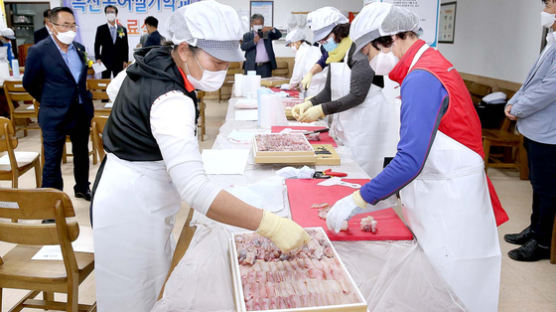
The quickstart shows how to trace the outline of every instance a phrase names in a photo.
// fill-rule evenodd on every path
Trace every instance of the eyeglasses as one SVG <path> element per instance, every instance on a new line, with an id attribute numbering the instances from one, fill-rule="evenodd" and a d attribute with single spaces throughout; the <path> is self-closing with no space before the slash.
<path id="1" fill-rule="evenodd" d="M 52 24 L 60 27 L 65 30 L 69 30 L 78 31 L 76 30 L 80 27 L 78 26 L 74 24 L 75 25 L 64 24 L 60 24 L 52 23 Z"/>

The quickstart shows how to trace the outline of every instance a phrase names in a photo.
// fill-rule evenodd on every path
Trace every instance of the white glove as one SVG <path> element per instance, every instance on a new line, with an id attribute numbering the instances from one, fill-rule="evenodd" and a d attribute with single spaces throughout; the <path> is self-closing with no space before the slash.
<path id="1" fill-rule="evenodd" d="M 327 227 L 337 233 L 340 231 L 343 221 L 351 219 L 354 216 L 358 214 L 371 212 L 392 207 L 396 205 L 395 195 L 374 205 L 369 204 L 363 200 L 359 190 L 337 201 L 332 207 L 328 213 L 326 219 Z"/>
<path id="2" fill-rule="evenodd" d="M 304 77 L 301 82 L 302 88 L 304 89 L 308 89 L 310 87 L 313 76 L 314 75 L 310 72 L 308 72 Z"/>

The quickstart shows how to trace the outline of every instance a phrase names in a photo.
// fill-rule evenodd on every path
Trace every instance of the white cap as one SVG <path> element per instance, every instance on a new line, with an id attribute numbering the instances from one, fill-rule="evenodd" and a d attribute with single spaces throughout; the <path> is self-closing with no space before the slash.
<path id="1" fill-rule="evenodd" d="M 295 29 L 288 33 L 285 39 L 286 39 L 286 44 L 290 44 L 301 40 L 306 40 L 306 33 L 304 30 L 304 29 L 295 28 Z"/>
<path id="2" fill-rule="evenodd" d="M 1 34 L 4 37 L 10 39 L 15 39 L 15 35 L 13 30 L 10 28 L 4 28 L 6 29 L 2 29 Z"/>
<path id="3" fill-rule="evenodd" d="M 370 42 L 380 37 L 394 35 L 401 32 L 412 31 L 418 34 L 422 31 L 419 25 L 419 17 L 414 13 L 406 9 L 388 3 L 376 2 L 365 6 L 352 22 L 350 29 L 350 38 L 356 43 L 356 53 Z"/>
<path id="4" fill-rule="evenodd" d="M 221 4 L 213 0 L 205 0 L 188 5 L 180 8 L 170 16 L 166 33 L 168 38 L 175 44 L 186 42 L 191 45 L 200 48 L 217 59 L 230 62 L 244 61 L 243 55 L 239 48 L 239 41 L 242 37 L 241 21 L 236 11 L 230 6 Z"/>
<path id="5" fill-rule="evenodd" d="M 313 32 L 314 36 L 313 40 L 317 42 L 324 39 L 337 25 L 349 23 L 349 21 L 338 9 L 331 7 L 324 7 L 311 12 L 307 15 L 307 22 Z"/>

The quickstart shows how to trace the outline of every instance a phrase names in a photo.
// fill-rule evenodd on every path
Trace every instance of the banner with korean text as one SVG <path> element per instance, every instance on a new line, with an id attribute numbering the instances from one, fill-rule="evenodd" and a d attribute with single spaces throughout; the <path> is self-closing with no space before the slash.
<path id="1" fill-rule="evenodd" d="M 76 40 L 84 45 L 90 59 L 94 61 L 94 43 L 97 27 L 108 22 L 104 13 L 104 8 L 108 5 L 112 5 L 118 8 L 117 22 L 127 29 L 130 60 L 132 60 L 133 51 L 139 43 L 140 36 L 147 33 L 144 21 L 147 16 L 153 16 L 157 18 L 159 22 L 159 30 L 165 26 L 171 14 L 180 7 L 199 1 L 200 0 L 64 0 L 62 5 L 72 8 L 75 14 L 76 21 L 79 27 L 78 34 Z"/>

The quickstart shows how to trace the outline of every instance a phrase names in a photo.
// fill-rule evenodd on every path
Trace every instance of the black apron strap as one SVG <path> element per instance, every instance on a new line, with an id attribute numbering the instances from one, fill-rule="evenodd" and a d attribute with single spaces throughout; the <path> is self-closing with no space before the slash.
<path id="1" fill-rule="evenodd" d="M 102 161 L 96 175 L 92 190 L 92 194 L 90 206 L 90 219 L 91 227 L 93 227 L 93 216 L 92 218 L 93 210 L 94 196 L 103 172 L 104 168 L 107 158 L 107 156 L 105 156 Z"/>

